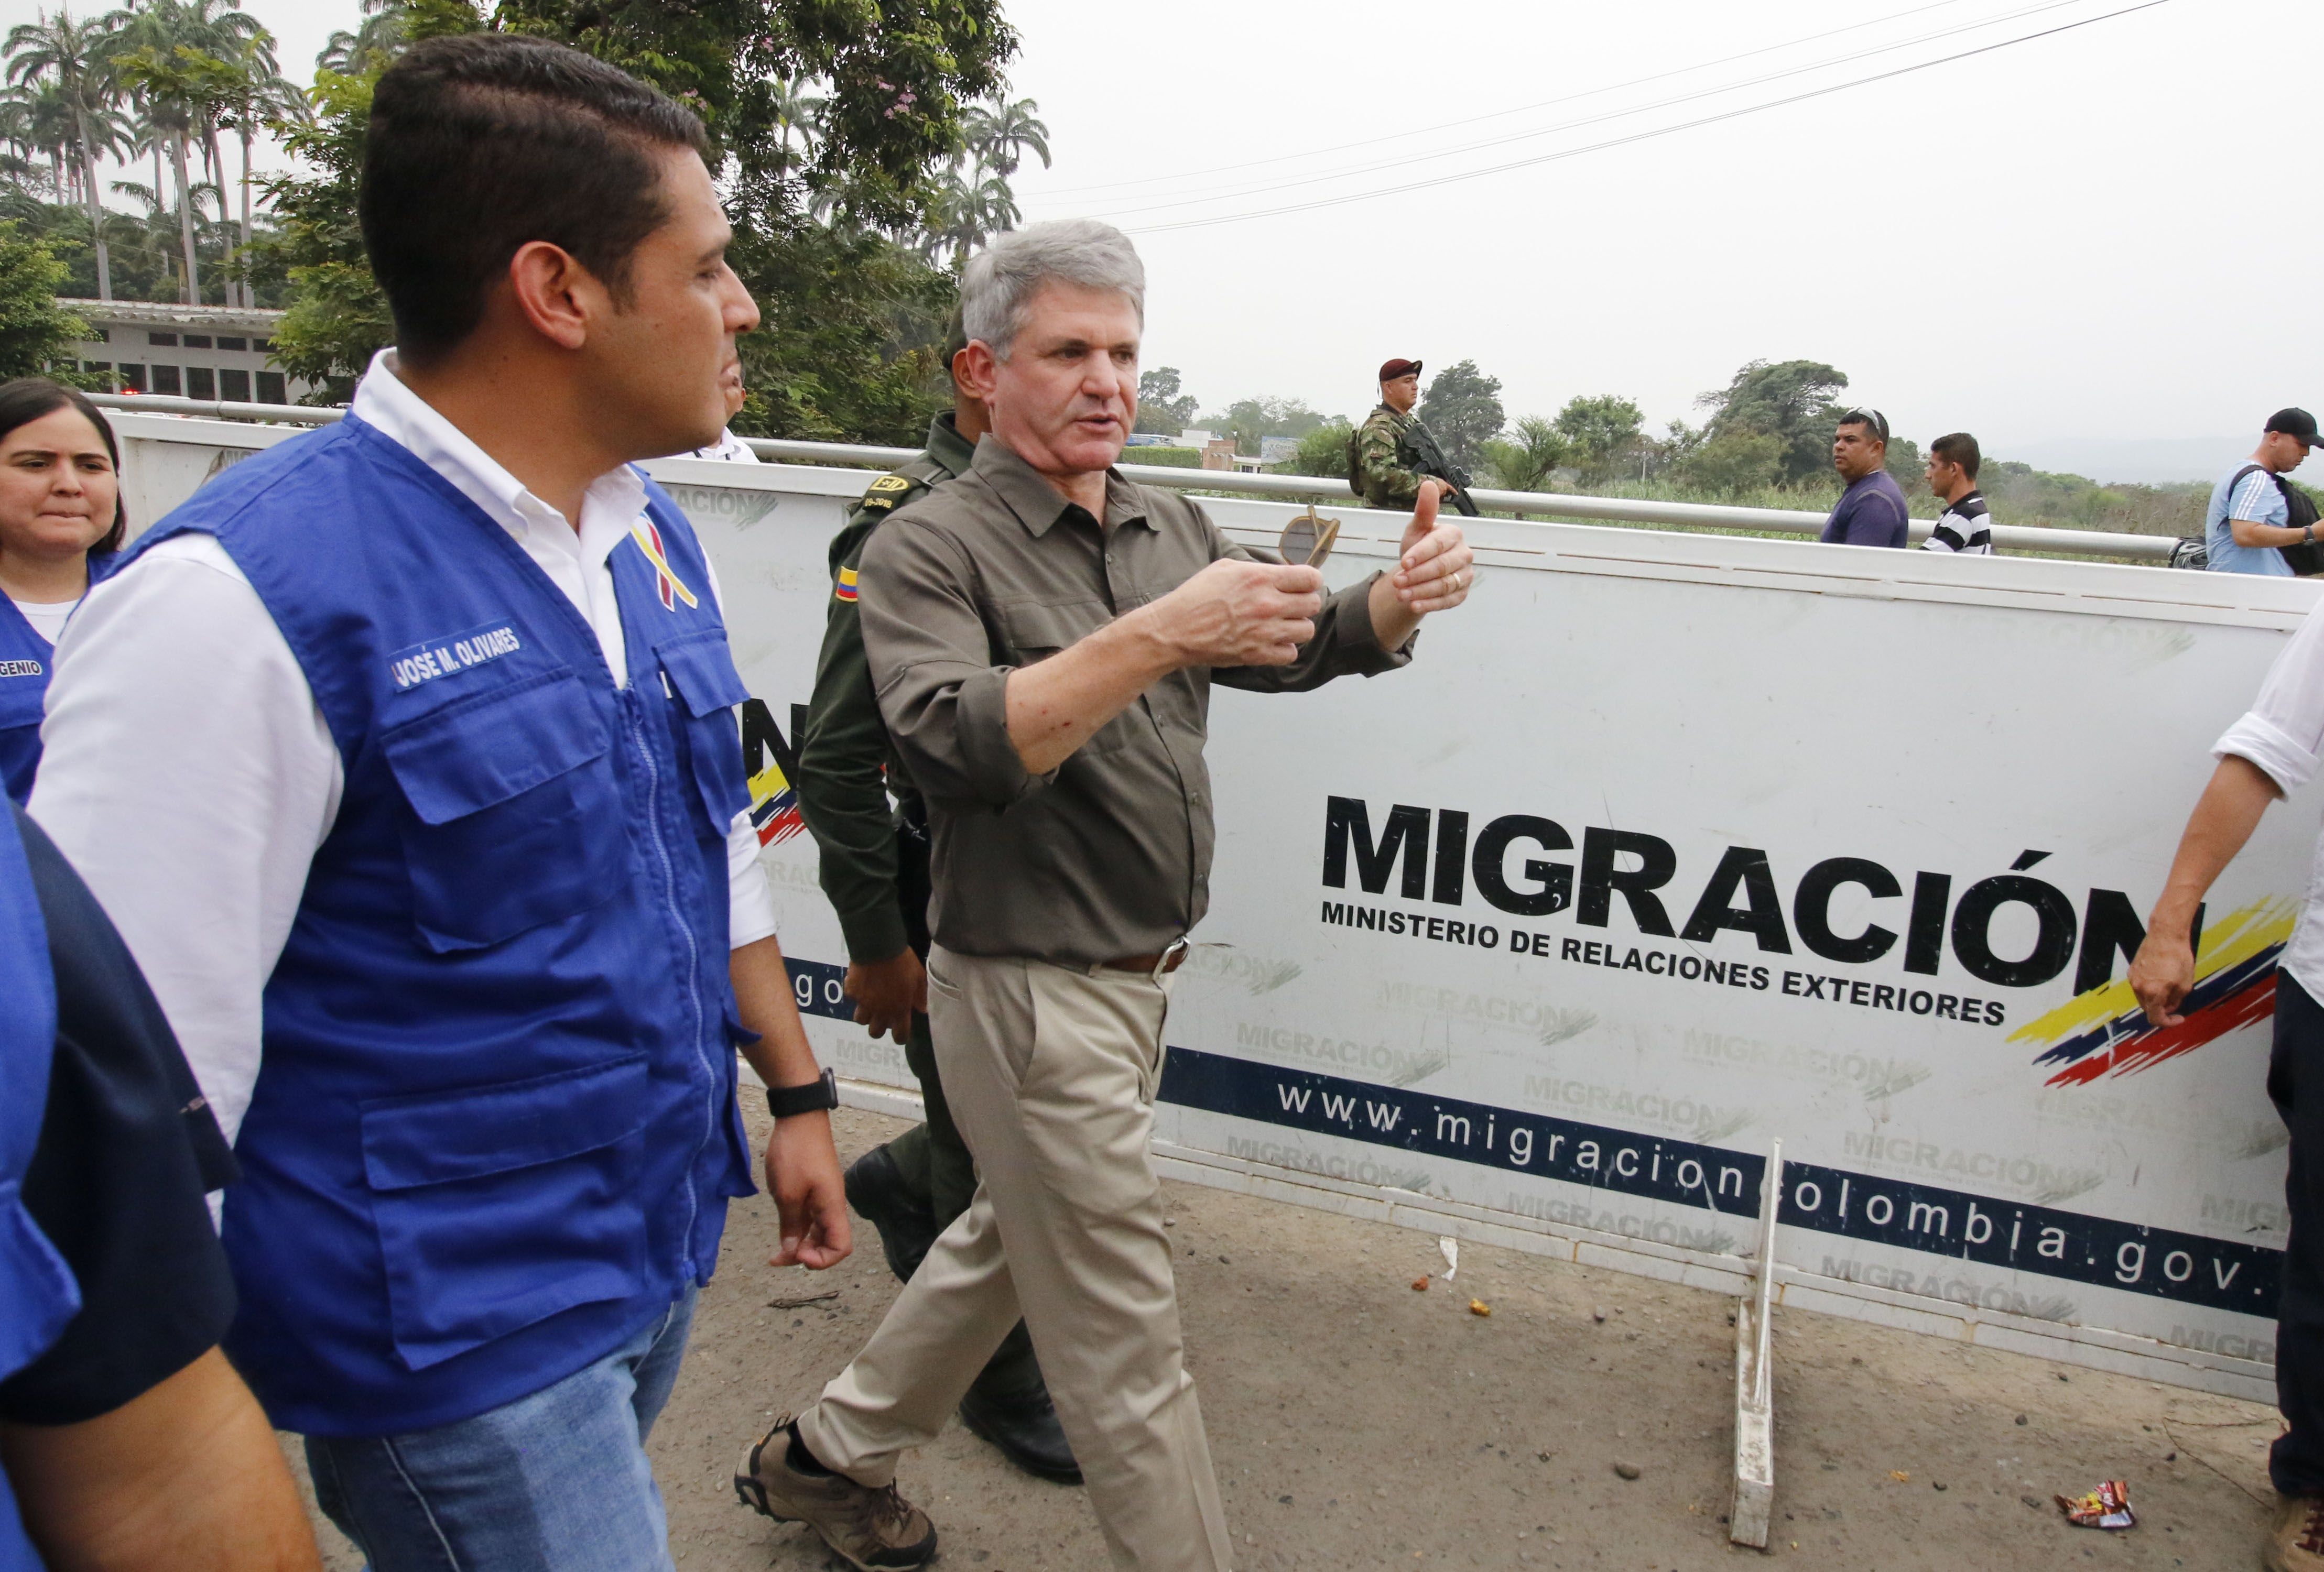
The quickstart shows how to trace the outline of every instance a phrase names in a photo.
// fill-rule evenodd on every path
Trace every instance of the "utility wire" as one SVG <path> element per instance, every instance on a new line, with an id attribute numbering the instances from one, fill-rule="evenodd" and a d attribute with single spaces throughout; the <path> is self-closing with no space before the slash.
<path id="1" fill-rule="evenodd" d="M 1411 139 L 1529 113 L 1723 66 L 1962 4 L 1962 0 L 1937 0 L 1900 12 L 1717 59 L 1499 111 L 1319 148 L 1189 171 L 1053 188 L 1043 193 L 1043 198 L 1090 195 L 1113 190 L 1207 178 Z"/>
<path id="2" fill-rule="evenodd" d="M 1572 149 L 1394 187 L 1249 212 L 1132 227 L 1128 234 L 1149 234 L 1203 227 L 1305 212 L 1421 190 L 1572 158 L 1731 120 L 1901 77 L 2069 32 L 2168 4 L 2170 0 L 2144 0 L 2139 4 L 1950 55 L 1756 105 L 1752 105 L 1669 126 L 1651 129 Z"/>
<path id="3" fill-rule="evenodd" d="M 1840 56 L 1784 69 L 1739 81 L 1700 88 L 1646 104 L 1609 110 L 1550 126 L 1503 135 L 1454 147 L 1305 176 L 1127 207 L 1099 209 L 1083 216 L 1116 218 L 1281 191 L 1427 162 L 1627 118 L 1776 82 L 2065 8 L 2084 5 L 2088 0 L 2042 0 L 2013 11 Z"/>

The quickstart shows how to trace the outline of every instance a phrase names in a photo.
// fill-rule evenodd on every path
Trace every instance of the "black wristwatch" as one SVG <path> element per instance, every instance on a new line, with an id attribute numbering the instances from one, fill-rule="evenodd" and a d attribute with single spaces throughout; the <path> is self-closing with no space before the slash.
<path id="1" fill-rule="evenodd" d="M 839 1105 L 835 1071 L 827 1067 L 817 1080 L 802 1085 L 780 1089 L 768 1088 L 766 1096 L 770 1114 L 778 1120 L 808 1112 L 835 1109 Z"/>

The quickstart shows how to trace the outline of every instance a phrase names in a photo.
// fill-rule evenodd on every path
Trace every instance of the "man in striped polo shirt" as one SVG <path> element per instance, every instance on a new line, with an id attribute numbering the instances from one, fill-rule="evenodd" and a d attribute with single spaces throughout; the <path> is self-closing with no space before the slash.
<path id="1" fill-rule="evenodd" d="M 1924 474 L 1932 492 L 1946 504 L 1923 547 L 1926 550 L 1972 555 L 1992 555 L 1987 506 L 1976 484 L 1982 459 L 1977 441 L 1970 434 L 1957 432 L 1940 437 L 1931 446 Z"/>

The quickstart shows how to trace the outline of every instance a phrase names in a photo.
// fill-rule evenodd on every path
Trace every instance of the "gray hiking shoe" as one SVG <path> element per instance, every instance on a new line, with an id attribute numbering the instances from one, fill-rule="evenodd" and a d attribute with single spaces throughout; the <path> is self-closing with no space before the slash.
<path id="1" fill-rule="evenodd" d="M 803 1522 L 816 1531 L 838 1556 L 863 1572 L 887 1572 L 923 1567 L 934 1558 L 938 1539 L 929 1516 L 903 1499 L 893 1485 L 874 1490 L 837 1473 L 810 1475 L 792 1466 L 788 1458 L 794 1420 L 786 1414 L 746 1454 L 733 1479 L 740 1502 L 775 1521 Z"/>

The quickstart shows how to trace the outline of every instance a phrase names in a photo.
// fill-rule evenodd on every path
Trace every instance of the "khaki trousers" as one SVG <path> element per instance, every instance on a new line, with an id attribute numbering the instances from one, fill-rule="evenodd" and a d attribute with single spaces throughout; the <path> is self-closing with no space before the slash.
<path id="1" fill-rule="evenodd" d="M 901 1451 L 934 1441 L 987 1360 L 1021 1314 L 1116 1566 L 1142 1572 L 1227 1572 L 1229 1542 L 1193 1380 L 1184 1370 L 1182 1338 L 1157 1180 L 1148 1159 L 1152 1105 L 1160 1076 L 1167 985 L 1126 971 L 1080 972 L 1033 961 L 969 957 L 935 947 L 928 957 L 930 1011 L 943 1084 L 956 1122 L 977 1162 L 980 1181 L 970 1208 L 944 1232 L 860 1355 L 798 1419 L 800 1435 L 816 1458 L 872 1487 L 890 1483 Z"/>

